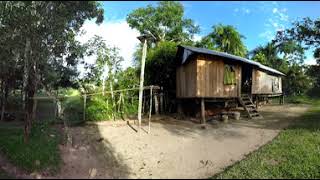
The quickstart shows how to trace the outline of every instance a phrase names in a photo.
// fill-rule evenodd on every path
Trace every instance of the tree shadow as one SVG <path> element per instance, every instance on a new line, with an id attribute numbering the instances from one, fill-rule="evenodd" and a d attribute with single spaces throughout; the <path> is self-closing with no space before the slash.
<path id="1" fill-rule="evenodd" d="M 72 147 L 65 151 L 63 157 L 65 164 L 60 173 L 62 178 L 98 178 L 96 179 L 105 178 L 128 178 L 130 173 L 130 169 L 124 162 L 122 156 L 118 154 L 111 143 L 101 135 L 101 133 L 97 125 L 92 124 L 88 125 L 80 126 L 70 128 L 70 132 L 72 137 Z M 67 172 L 72 171 L 74 172 Z"/>

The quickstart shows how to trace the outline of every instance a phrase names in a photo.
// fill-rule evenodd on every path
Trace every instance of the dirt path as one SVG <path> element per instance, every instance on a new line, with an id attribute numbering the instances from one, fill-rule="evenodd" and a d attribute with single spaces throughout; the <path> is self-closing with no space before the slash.
<path id="1" fill-rule="evenodd" d="M 90 126 L 73 128 L 71 129 L 74 139 L 74 148 L 62 148 L 62 153 L 65 164 L 57 178 L 206 178 L 211 176 L 237 161 L 242 159 L 247 154 L 255 150 L 274 138 L 277 134 L 293 120 L 307 110 L 309 106 L 303 106 L 286 105 L 282 106 L 266 106 L 259 109 L 264 118 L 263 120 L 241 120 L 237 121 L 233 120 L 226 124 L 219 122 L 209 124 L 207 129 L 203 130 L 197 125 L 189 121 L 179 121 L 167 118 L 159 120 L 153 122 L 150 136 L 143 131 L 140 135 L 124 124 L 117 125 L 113 125 L 109 122 Z"/>

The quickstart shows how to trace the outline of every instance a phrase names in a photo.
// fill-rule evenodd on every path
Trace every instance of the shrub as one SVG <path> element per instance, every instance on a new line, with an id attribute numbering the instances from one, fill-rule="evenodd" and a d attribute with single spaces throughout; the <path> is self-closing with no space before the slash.
<path id="1" fill-rule="evenodd" d="M 105 97 L 101 96 L 95 96 L 88 98 L 88 101 L 86 111 L 86 119 L 89 121 L 99 121 L 108 120 L 112 119 L 112 105 Z"/>

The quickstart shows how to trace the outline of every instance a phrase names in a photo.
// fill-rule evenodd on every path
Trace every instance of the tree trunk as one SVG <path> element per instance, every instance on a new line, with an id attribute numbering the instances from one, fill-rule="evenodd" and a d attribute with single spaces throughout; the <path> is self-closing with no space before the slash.
<path id="1" fill-rule="evenodd" d="M 5 109 L 8 101 L 8 97 L 9 89 L 8 82 L 4 82 L 3 91 L 4 89 L 2 101 L 1 118 L 1 121 L 3 121 L 5 112 Z"/>
<path id="2" fill-rule="evenodd" d="M 27 36 L 26 41 L 24 55 L 24 61 L 23 78 L 23 88 L 22 99 L 23 103 L 22 106 L 24 107 L 22 107 L 24 111 L 26 110 L 26 106 L 27 90 L 27 86 L 29 75 L 29 63 L 30 43 L 31 43 L 29 38 Z"/>
<path id="3" fill-rule="evenodd" d="M 4 110 L 5 112 L 4 103 L 4 98 L 5 100 L 4 95 L 5 94 L 4 91 L 5 88 L 4 87 L 5 82 L 3 79 L 1 82 L 1 117 L 0 121 L 3 121 L 4 117 Z"/>
<path id="4" fill-rule="evenodd" d="M 28 144 L 28 140 L 30 132 L 30 119 L 28 111 L 28 105 L 30 105 L 30 103 L 28 103 L 27 94 L 28 96 L 28 90 L 29 72 L 29 64 L 30 42 L 31 44 L 30 38 L 27 37 L 26 40 L 25 48 L 24 53 L 24 60 L 23 85 L 23 91 L 22 98 L 23 102 L 22 106 L 24 113 L 25 111 L 24 136 L 24 142 Z"/>

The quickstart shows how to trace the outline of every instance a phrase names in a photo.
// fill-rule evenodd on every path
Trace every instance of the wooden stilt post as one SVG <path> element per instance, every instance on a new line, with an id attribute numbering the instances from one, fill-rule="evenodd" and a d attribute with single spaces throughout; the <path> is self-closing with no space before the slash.
<path id="1" fill-rule="evenodd" d="M 150 89 L 150 99 L 149 114 L 148 129 L 148 134 L 150 134 L 150 132 L 151 126 L 150 128 L 151 124 L 151 120 L 152 106 L 152 100 L 153 96 L 152 98 L 153 93 L 152 90 L 153 86 L 151 86 Z"/>
<path id="2" fill-rule="evenodd" d="M 282 96 L 283 95 L 279 96 L 279 105 L 283 104 L 282 103 L 281 100 L 282 102 Z"/>
<path id="3" fill-rule="evenodd" d="M 205 115 L 205 102 L 203 97 L 201 100 L 201 115 L 202 123 L 201 121 L 202 127 L 205 127 L 206 122 Z"/>
<path id="4" fill-rule="evenodd" d="M 86 119 L 86 96 L 87 98 L 86 94 L 82 97 L 84 97 L 84 101 L 83 110 L 83 120 L 85 123 Z"/>
<path id="5" fill-rule="evenodd" d="M 181 117 L 183 113 L 182 106 L 182 101 L 181 103 L 182 100 L 181 99 L 177 99 L 177 112 Z"/>

